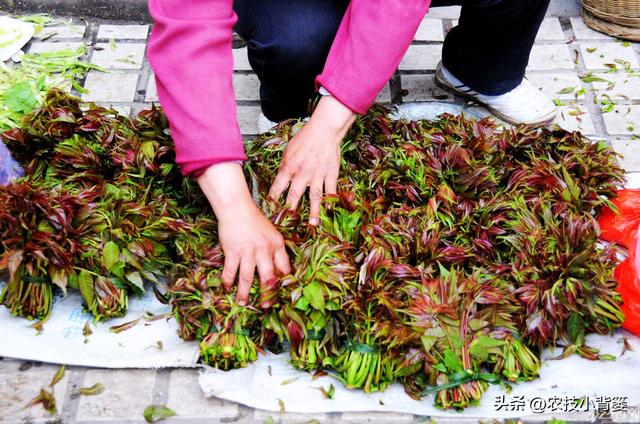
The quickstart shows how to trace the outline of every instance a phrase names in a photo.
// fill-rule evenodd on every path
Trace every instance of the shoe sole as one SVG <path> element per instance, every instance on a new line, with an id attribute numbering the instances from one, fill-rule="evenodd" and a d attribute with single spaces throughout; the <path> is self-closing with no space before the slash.
<path id="1" fill-rule="evenodd" d="M 489 110 L 494 115 L 503 121 L 512 125 L 518 125 L 523 123 L 515 120 L 486 104 L 480 101 L 472 95 L 458 89 L 445 80 L 442 74 L 441 68 L 441 64 L 438 64 L 435 74 L 435 80 L 437 85 L 446 90 L 464 98 L 480 104 Z M 537 121 L 526 124 L 536 128 L 546 126 L 553 122 L 557 115 L 557 111 L 553 111 L 543 117 Z"/>

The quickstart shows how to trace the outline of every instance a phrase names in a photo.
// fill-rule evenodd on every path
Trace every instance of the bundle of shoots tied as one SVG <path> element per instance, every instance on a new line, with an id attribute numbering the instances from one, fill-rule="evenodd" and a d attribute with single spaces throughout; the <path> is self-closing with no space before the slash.
<path id="1" fill-rule="evenodd" d="M 70 194 L 62 189 L 52 192 L 29 182 L 19 180 L 5 187 L 0 187 L 0 271 L 8 272 L 8 282 L 0 296 L 0 300 L 15 315 L 31 318 L 46 319 L 51 309 L 54 286 L 66 292 L 70 277 L 73 273 L 73 259 L 84 252 L 79 240 L 82 232 L 75 220 L 93 197 L 95 193 L 86 192 L 79 195 Z"/>
<path id="2" fill-rule="evenodd" d="M 53 90 L 47 94 L 42 107 L 25 117 L 21 128 L 16 128 L 3 132 L 0 136 L 11 152 L 14 158 L 23 166 L 26 176 L 31 179 L 43 179 L 47 174 L 48 165 L 52 163 L 56 148 L 59 144 L 72 137 L 76 132 L 76 124 L 82 115 L 78 100 L 69 96 L 61 91 Z"/>
<path id="3" fill-rule="evenodd" d="M 540 366 L 540 360 L 519 338 L 513 322 L 513 315 L 519 308 L 501 282 L 477 271 L 469 277 L 456 269 L 448 270 L 441 266 L 437 276 L 428 278 L 419 283 L 411 283 L 405 287 L 409 300 L 406 307 L 402 312 L 408 325 L 415 331 L 419 344 L 407 355 L 399 373 L 402 377 L 406 392 L 415 397 L 428 395 L 434 393 L 436 406 L 446 409 L 451 408 L 461 409 L 478 403 L 490 383 L 497 383 L 503 379 L 514 382 L 537 377 Z"/>
<path id="4" fill-rule="evenodd" d="M 296 368 L 307 370 L 316 370 L 322 368 L 323 361 L 337 353 L 340 337 L 341 311 L 346 298 L 351 296 L 356 276 L 356 270 L 353 246 L 348 243 L 341 242 L 334 237 L 325 234 L 309 241 L 295 250 L 295 255 L 292 259 L 294 274 L 282 278 L 280 292 L 280 318 L 290 345 L 291 361 Z"/>
<path id="5" fill-rule="evenodd" d="M 356 294 L 346 302 L 344 308 L 346 317 L 346 341 L 342 346 L 338 355 L 325 361 L 327 366 L 335 370 L 339 379 L 349 388 L 362 389 L 366 392 L 382 391 L 396 379 L 396 372 L 404 351 L 416 336 L 408 327 L 402 324 L 398 312 L 404 300 L 399 290 L 406 273 L 406 267 L 395 265 L 383 248 L 375 246 L 360 263 Z"/>
<path id="6" fill-rule="evenodd" d="M 225 370 L 244 367 L 257 360 L 258 352 L 263 349 L 258 345 L 261 334 L 260 326 L 262 310 L 256 307 L 260 296 L 256 284 L 251 288 L 249 303 L 243 307 L 236 302 L 236 290 L 229 291 L 215 287 L 211 287 L 205 297 L 205 302 L 211 302 L 215 311 L 209 331 L 200 342 L 200 352 L 203 362 L 214 367 Z"/>
<path id="7" fill-rule="evenodd" d="M 246 366 L 257 359 L 257 353 L 263 349 L 260 343 L 262 310 L 252 306 L 262 299 L 255 284 L 250 293 L 250 303 L 246 306 L 239 306 L 235 300 L 235 289 L 229 290 L 224 287 L 221 277 L 221 270 L 224 263 L 224 258 L 220 246 L 215 246 L 206 252 L 200 262 L 188 269 L 174 270 L 175 278 L 169 285 L 168 291 L 175 317 L 179 324 L 180 337 L 186 340 L 199 340 L 201 357 L 203 362 L 217 368 L 227 370 Z"/>
<path id="8" fill-rule="evenodd" d="M 203 362 L 214 367 L 224 370 L 245 367 L 258 359 L 258 352 L 262 350 L 256 342 L 260 337 L 260 320 L 261 310 L 249 304 L 241 307 L 235 300 L 235 293 L 219 293 L 213 300 L 216 312 L 216 319 L 209 332 L 200 343 L 200 353 Z M 252 300 L 258 298 L 257 289 L 252 289 L 253 293 Z"/>
<path id="9" fill-rule="evenodd" d="M 224 260 L 220 247 L 213 247 L 208 250 L 206 255 L 207 259 L 202 259 L 194 265 L 181 267 L 173 271 L 174 277 L 169 285 L 167 292 L 170 297 L 174 315 L 179 325 L 179 334 L 181 338 L 188 341 L 195 340 L 200 340 L 209 333 L 217 318 L 213 297 L 213 291 L 222 291 L 222 283 L 220 275 Z"/>
<path id="10" fill-rule="evenodd" d="M 98 320 L 121 316 L 126 312 L 129 290 L 136 294 L 144 293 L 144 280 L 157 284 L 160 278 L 170 270 L 173 264 L 172 257 L 166 245 L 173 235 L 186 225 L 183 221 L 167 216 L 164 199 L 159 198 L 148 201 L 144 198 L 133 201 L 127 197 L 134 193 L 109 185 L 109 194 L 102 198 L 112 206 L 110 210 L 100 208 L 93 211 L 86 221 L 91 224 L 91 233 L 81 240 L 86 252 L 77 261 L 78 274 L 77 285 L 83 297 L 87 309 Z"/>
<path id="11" fill-rule="evenodd" d="M 140 112 L 137 117 L 121 127 L 122 133 L 121 139 L 116 142 L 111 153 L 117 172 L 114 178 L 117 185 L 127 184 L 152 197 L 164 196 L 168 201 L 167 208 L 173 216 L 183 218 L 187 216 L 193 218 L 197 216 L 210 216 L 210 206 L 194 179 L 188 178 L 183 178 L 175 161 L 175 154 L 169 132 L 168 121 L 160 109 L 154 106 L 150 109 Z"/>
<path id="12" fill-rule="evenodd" d="M 208 215 L 199 215 L 194 218 L 189 219 L 175 236 L 173 240 L 176 256 L 176 264 L 178 268 L 182 268 L 186 265 L 188 269 L 195 264 L 200 264 L 207 265 L 213 268 L 219 268 L 223 266 L 221 249 L 218 244 L 217 223 L 215 219 Z"/>
<path id="13" fill-rule="evenodd" d="M 193 202 L 185 200 L 190 195 L 174 163 L 170 139 L 166 133 L 167 124 L 164 115 L 155 108 L 141 113 L 139 118 L 133 120 L 117 115 L 114 111 L 92 105 L 85 111 L 80 109 L 79 100 L 57 90 L 47 93 L 43 107 L 26 117 L 22 128 L 3 133 L 2 138 L 25 168 L 27 181 L 31 181 L 52 194 L 60 188 L 73 195 L 80 196 L 86 192 L 93 192 L 92 202 L 77 218 L 81 235 L 76 239 L 82 249 L 72 257 L 73 267 L 68 273 L 68 283 L 71 288 L 80 290 L 88 310 L 98 319 L 120 316 L 126 312 L 128 292 L 142 293 L 144 281 L 156 282 L 173 266 L 172 241 L 185 225 L 181 218 L 194 210 L 195 197 L 189 197 Z"/>
<path id="14" fill-rule="evenodd" d="M 525 311 L 517 320 L 524 335 L 540 348 L 552 344 L 561 344 L 565 346 L 565 356 L 575 352 L 589 359 L 598 359 L 598 352 L 583 344 L 586 332 L 609 333 L 623 322 L 625 316 L 621 310 L 621 300 L 612 273 L 618 261 L 617 256 L 618 250 L 613 245 L 599 243 L 597 237 L 597 224 L 592 216 L 568 211 L 558 216 L 553 213 L 554 202 L 550 196 L 544 195 L 526 202 L 523 198 L 516 198 L 511 203 L 512 211 L 506 224 L 510 231 L 501 238 L 511 248 L 516 259 L 508 276 L 515 288 L 515 294 Z"/>

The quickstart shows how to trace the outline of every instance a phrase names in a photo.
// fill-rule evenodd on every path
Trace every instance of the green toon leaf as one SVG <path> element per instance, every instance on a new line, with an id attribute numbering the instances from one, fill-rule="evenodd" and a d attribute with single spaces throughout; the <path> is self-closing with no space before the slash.
<path id="1" fill-rule="evenodd" d="M 325 302 L 323 294 L 321 285 L 316 281 L 312 281 L 311 283 L 304 287 L 303 292 L 304 297 L 308 300 L 312 307 L 317 310 L 324 311 L 325 306 Z"/>
<path id="2" fill-rule="evenodd" d="M 176 415 L 174 411 L 167 407 L 163 405 L 150 405 L 145 408 L 143 415 L 147 423 L 154 423 Z"/>
<path id="3" fill-rule="evenodd" d="M 34 93 L 31 83 L 32 82 L 26 81 L 15 84 L 7 89 L 4 94 L 4 100 L 8 108 L 13 112 L 23 114 L 31 112 L 38 104 L 38 101 Z"/>
<path id="4" fill-rule="evenodd" d="M 107 271 L 112 271 L 118 262 L 120 254 L 120 250 L 117 244 L 112 241 L 110 241 L 105 244 L 103 252 L 102 261 L 103 259 L 103 265 Z"/>

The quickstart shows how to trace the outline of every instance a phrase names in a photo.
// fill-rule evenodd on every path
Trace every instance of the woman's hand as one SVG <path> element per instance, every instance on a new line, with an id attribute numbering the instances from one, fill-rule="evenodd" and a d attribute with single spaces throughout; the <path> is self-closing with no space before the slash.
<path id="1" fill-rule="evenodd" d="M 288 144 L 278 173 L 270 190 L 269 196 L 277 200 L 288 187 L 286 203 L 295 210 L 307 187 L 309 187 L 310 205 L 310 216 L 309 223 L 316 226 L 319 222 L 320 205 L 324 194 L 335 194 L 340 164 L 340 145 L 346 133 L 355 119 L 355 114 L 349 109 L 331 96 L 323 96 L 308 122 Z"/>
<path id="2" fill-rule="evenodd" d="M 260 278 L 261 293 L 265 293 L 274 277 L 290 274 L 290 265 L 283 237 L 253 202 L 240 164 L 231 162 L 211 166 L 198 178 L 198 182 L 213 208 L 219 223 L 218 228 L 221 245 L 225 255 L 224 268 L 221 277 L 226 288 L 232 288 L 239 270 L 238 287 L 236 301 L 241 305 L 246 306 L 256 267 Z M 266 307 L 270 306 L 267 300 L 263 299 L 261 306 Z"/>

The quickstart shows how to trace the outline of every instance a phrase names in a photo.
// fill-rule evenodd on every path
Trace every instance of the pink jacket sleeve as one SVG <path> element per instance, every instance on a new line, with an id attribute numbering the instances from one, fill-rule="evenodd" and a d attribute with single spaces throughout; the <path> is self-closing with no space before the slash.
<path id="1" fill-rule="evenodd" d="M 149 0 L 149 6 L 155 25 L 148 47 L 148 58 L 155 72 L 159 98 L 169 119 L 176 150 L 176 160 L 184 174 L 198 172 L 215 163 L 245 159 L 242 140 L 237 122 L 235 98 L 232 85 L 233 62 L 231 48 L 233 27 L 237 19 L 232 8 L 233 0 Z M 358 113 L 365 113 L 399 64 L 430 4 L 430 0 L 351 0 L 331 49 L 322 74 L 317 79 L 317 84 L 321 85 L 346 106 Z"/>
<path id="2" fill-rule="evenodd" d="M 317 85 L 321 85 L 343 104 L 359 114 L 365 113 L 371 105 L 384 85 L 390 79 L 408 48 L 430 4 L 430 0 L 352 0 L 342 21 L 322 73 L 316 80 Z"/>
<path id="3" fill-rule="evenodd" d="M 215 163 L 245 159 L 244 148 L 237 120 L 235 97 L 232 82 L 233 65 L 232 48 L 233 27 L 237 18 L 232 8 L 233 0 L 149 0 L 149 10 L 156 22 L 149 42 L 147 55 L 155 73 L 159 99 L 168 117 L 176 151 L 176 161 L 185 175 L 202 170 Z"/>

